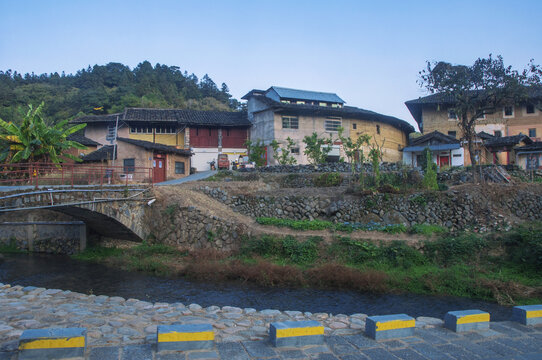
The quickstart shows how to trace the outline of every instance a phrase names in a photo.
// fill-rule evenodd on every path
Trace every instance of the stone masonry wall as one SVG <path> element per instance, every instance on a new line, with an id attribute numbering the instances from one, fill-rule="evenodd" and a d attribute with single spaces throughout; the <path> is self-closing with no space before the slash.
<path id="1" fill-rule="evenodd" d="M 235 211 L 251 217 L 271 217 L 289 219 L 320 219 L 338 222 L 353 222 L 366 223 L 375 222 L 385 224 L 403 224 L 407 226 L 418 224 L 435 224 L 455 230 L 470 228 L 481 231 L 506 228 L 513 222 L 542 219 L 542 195 L 529 190 L 516 191 L 511 195 L 503 196 L 497 201 L 491 201 L 482 194 L 451 190 L 446 192 L 431 192 L 406 195 L 402 194 L 377 194 L 360 197 L 347 197 L 336 200 L 314 196 L 304 197 L 287 196 L 279 197 L 252 195 L 240 195 L 230 196 L 227 191 L 219 188 L 210 188 L 206 186 L 199 189 L 207 195 L 229 206 Z"/>

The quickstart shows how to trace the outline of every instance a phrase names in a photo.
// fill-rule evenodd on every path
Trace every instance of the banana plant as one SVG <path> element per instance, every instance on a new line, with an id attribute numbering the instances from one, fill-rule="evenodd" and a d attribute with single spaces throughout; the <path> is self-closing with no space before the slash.
<path id="1" fill-rule="evenodd" d="M 87 124 L 80 124 L 67 128 L 68 120 L 64 120 L 53 126 L 49 126 L 44 120 L 42 114 L 44 103 L 42 102 L 35 110 L 32 105 L 28 105 L 29 109 L 24 117 L 20 126 L 0 120 L 0 162 L 5 162 L 8 158 L 10 163 L 44 161 L 49 161 L 57 164 L 65 161 L 66 157 L 78 162 L 82 160 L 66 152 L 71 148 L 86 149 L 84 145 L 67 139 L 68 136 L 84 128 Z"/>

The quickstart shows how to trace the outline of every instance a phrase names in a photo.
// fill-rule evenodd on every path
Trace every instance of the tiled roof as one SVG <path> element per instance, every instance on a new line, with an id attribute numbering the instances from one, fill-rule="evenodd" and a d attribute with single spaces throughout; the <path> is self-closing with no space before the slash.
<path id="1" fill-rule="evenodd" d="M 336 107 L 301 104 L 287 104 L 278 102 L 265 96 L 260 95 L 254 98 L 272 108 L 276 113 L 283 114 L 319 116 L 331 116 L 379 122 L 388 124 L 408 133 L 413 132 L 415 128 L 406 121 L 394 117 L 381 114 L 372 111 L 350 106 Z"/>
<path id="2" fill-rule="evenodd" d="M 79 133 L 75 133 L 68 136 L 67 135 L 67 140 L 74 141 L 86 146 L 100 146 L 101 144 L 91 139 L 90 139 Z"/>
<path id="3" fill-rule="evenodd" d="M 345 102 L 337 94 L 333 93 L 319 92 L 287 88 L 281 87 L 273 86 L 266 91 L 274 90 L 278 94 L 280 98 L 306 100 L 328 102 L 339 103 L 343 104 Z"/>
<path id="4" fill-rule="evenodd" d="M 101 161 L 106 160 L 111 160 L 113 159 L 114 147 L 113 145 L 106 145 L 97 150 L 90 153 L 86 155 L 82 158 L 83 162 Z M 116 155 L 115 158 L 116 160 Z"/>
<path id="5" fill-rule="evenodd" d="M 91 123 L 110 122 L 114 122 L 117 120 L 117 116 L 119 116 L 119 121 L 122 120 L 122 113 L 114 113 L 116 114 L 98 115 L 90 115 L 75 119 L 69 122 L 72 123 Z"/>
<path id="6" fill-rule="evenodd" d="M 124 113 L 123 120 L 129 122 L 133 121 L 150 122 L 175 122 L 188 125 L 199 126 L 209 126 L 232 127 L 238 126 L 243 127 L 247 127 L 251 125 L 248 119 L 246 112 L 205 111 L 188 110 L 178 109 L 156 109 L 134 108 L 127 108 Z"/>
<path id="7" fill-rule="evenodd" d="M 484 145 L 489 148 L 510 147 L 518 144 L 523 141 L 527 144 L 532 144 L 533 142 L 529 137 L 523 134 L 518 135 L 502 137 L 495 137 L 491 139 L 484 142 Z"/>
<path id="8" fill-rule="evenodd" d="M 520 147 L 515 148 L 516 152 L 521 152 L 538 151 L 542 151 L 542 142 L 534 142 L 531 144 Z"/>
<path id="9" fill-rule="evenodd" d="M 458 144 L 461 142 L 455 138 L 437 131 L 432 132 L 424 135 L 413 139 L 410 142 L 410 146 L 412 146 L 427 143 L 425 142 L 430 142 L 433 144 L 437 143 L 440 144 Z"/>
<path id="10" fill-rule="evenodd" d="M 490 134 L 483 131 L 482 131 L 477 134 L 477 135 L 480 139 L 487 140 L 495 138 L 495 136 Z"/>
<path id="11" fill-rule="evenodd" d="M 116 140 L 127 143 L 144 148 L 144 149 L 149 150 L 158 151 L 168 153 L 173 153 L 182 155 L 187 156 L 191 156 L 192 154 L 190 150 L 182 149 L 178 149 L 174 147 L 156 143 L 140 140 L 131 139 L 125 138 L 120 138 L 120 137 Z"/>

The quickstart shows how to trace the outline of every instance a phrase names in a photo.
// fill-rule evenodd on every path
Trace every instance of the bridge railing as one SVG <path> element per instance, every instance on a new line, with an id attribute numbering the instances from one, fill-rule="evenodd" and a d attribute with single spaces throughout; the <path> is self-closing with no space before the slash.
<path id="1" fill-rule="evenodd" d="M 0 164 L 0 186 L 33 186 L 37 188 L 41 185 L 63 185 L 67 186 L 82 185 L 112 185 L 147 184 L 152 185 L 153 174 L 152 168 L 131 166 L 127 167 L 123 166 L 109 166 L 101 164 L 64 164 L 42 163 L 18 163 L 16 164 Z"/>

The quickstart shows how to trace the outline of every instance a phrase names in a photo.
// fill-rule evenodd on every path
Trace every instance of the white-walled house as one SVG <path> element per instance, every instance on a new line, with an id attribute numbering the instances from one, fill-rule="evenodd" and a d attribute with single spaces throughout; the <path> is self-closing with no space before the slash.
<path id="1" fill-rule="evenodd" d="M 420 166 L 421 159 L 425 148 L 429 148 L 432 153 L 433 162 L 441 167 L 446 166 L 463 166 L 464 162 L 464 150 L 459 140 L 447 135 L 435 131 L 414 139 L 411 139 L 409 146 L 403 148 L 403 163 L 415 167 Z"/>

